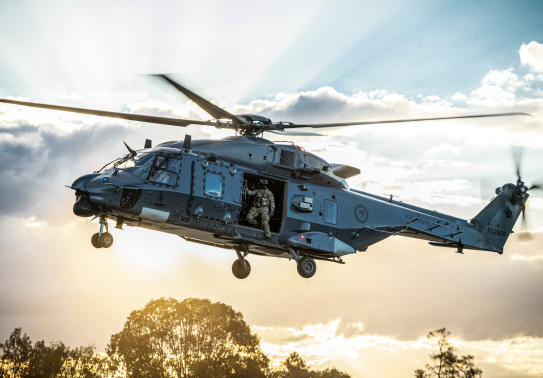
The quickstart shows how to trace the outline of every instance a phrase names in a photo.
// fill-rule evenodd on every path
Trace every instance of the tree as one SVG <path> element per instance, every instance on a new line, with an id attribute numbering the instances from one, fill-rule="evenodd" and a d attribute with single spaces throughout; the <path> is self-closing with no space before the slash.
<path id="1" fill-rule="evenodd" d="M 448 339 L 451 333 L 445 327 L 428 333 L 427 339 L 437 339 L 439 348 L 439 352 L 429 356 L 433 360 L 433 364 L 426 364 L 426 370 L 418 369 L 415 372 L 415 378 L 454 378 L 458 377 L 465 378 L 482 378 L 482 370 L 476 367 L 474 363 L 474 357 L 469 355 L 458 357 L 456 353 L 456 348 L 451 345 Z"/>
<path id="2" fill-rule="evenodd" d="M 30 353 L 28 367 L 28 373 L 25 377 L 32 378 L 49 377 L 53 378 L 60 374 L 65 361 L 68 359 L 71 350 L 61 342 L 52 342 L 48 347 L 43 340 L 35 343 L 35 344 Z"/>
<path id="3" fill-rule="evenodd" d="M 345 372 L 339 370 L 334 367 L 330 368 L 328 368 L 324 370 L 315 372 L 315 378 L 351 378 L 351 376 Z"/>
<path id="4" fill-rule="evenodd" d="M 292 352 L 284 362 L 281 362 L 280 370 L 273 372 L 269 375 L 273 378 L 351 378 L 350 375 L 335 368 L 334 367 L 319 371 L 312 371 L 310 368 L 297 352 Z"/>
<path id="5" fill-rule="evenodd" d="M 25 376 L 28 371 L 28 363 L 32 347 L 32 343 L 27 335 L 21 336 L 22 328 L 17 328 L 11 333 L 10 337 L 4 344 L 0 344 L 0 348 L 2 348 L 2 365 L 3 375 L 8 376 L 8 374 L 16 378 Z"/>
<path id="6" fill-rule="evenodd" d="M 121 332 L 113 335 L 107 349 L 107 353 L 111 360 L 125 365 L 129 376 L 140 377 L 263 377 L 269 363 L 268 358 L 262 353 L 258 336 L 251 333 L 250 327 L 244 321 L 241 313 L 222 303 L 213 303 L 206 299 L 189 298 L 181 302 L 171 298 L 150 301 L 143 309 L 131 312 Z"/>
<path id="7" fill-rule="evenodd" d="M 309 368 L 306 363 L 297 352 L 292 352 L 288 358 L 283 362 L 281 364 L 282 378 L 310 378 L 311 374 Z"/>
<path id="8" fill-rule="evenodd" d="M 94 353 L 96 347 L 91 344 L 87 346 L 71 349 L 61 342 L 52 342 L 47 346 L 43 340 L 36 342 L 34 347 L 28 335 L 21 336 L 22 328 L 16 328 L 5 343 L 0 345 L 3 351 L 0 369 L 0 377 L 29 378 L 38 377 L 42 378 L 53 377 L 69 378 L 73 377 L 84 378 L 94 378 L 114 376 L 119 372 L 112 367 L 107 358 Z"/>

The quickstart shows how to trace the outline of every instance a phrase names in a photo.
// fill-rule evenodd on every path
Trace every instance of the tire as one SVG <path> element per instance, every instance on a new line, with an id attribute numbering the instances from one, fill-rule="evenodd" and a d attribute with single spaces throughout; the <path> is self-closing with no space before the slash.
<path id="1" fill-rule="evenodd" d="M 306 278 L 310 278 L 314 276 L 316 272 L 317 266 L 315 260 L 310 257 L 306 256 L 304 256 L 304 257 L 300 259 L 297 265 L 297 270 L 301 277 Z"/>
<path id="2" fill-rule="evenodd" d="M 99 238 L 100 244 L 103 248 L 110 248 L 113 243 L 113 237 L 110 233 L 106 232 L 104 233 L 102 233 Z"/>
<path id="3" fill-rule="evenodd" d="M 102 246 L 99 240 L 99 233 L 95 233 L 91 238 L 91 242 L 94 247 L 97 248 L 102 248 Z"/>
<path id="4" fill-rule="evenodd" d="M 240 260 L 238 259 L 239 260 L 235 260 L 232 266 L 232 271 L 235 277 L 239 279 L 244 279 L 248 277 L 251 271 L 251 267 L 248 261 L 246 259 L 245 262 L 247 265 L 247 269 L 244 269 L 244 268 Z"/>

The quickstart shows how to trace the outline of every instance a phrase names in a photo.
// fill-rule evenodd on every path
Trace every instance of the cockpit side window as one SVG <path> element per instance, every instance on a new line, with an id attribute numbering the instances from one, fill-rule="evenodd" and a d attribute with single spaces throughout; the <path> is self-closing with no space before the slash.
<path id="1" fill-rule="evenodd" d="M 178 179 L 178 174 L 181 161 L 179 158 L 168 155 L 156 154 L 156 156 L 153 163 L 147 179 L 152 183 L 165 185 L 172 186 L 176 186 Z"/>

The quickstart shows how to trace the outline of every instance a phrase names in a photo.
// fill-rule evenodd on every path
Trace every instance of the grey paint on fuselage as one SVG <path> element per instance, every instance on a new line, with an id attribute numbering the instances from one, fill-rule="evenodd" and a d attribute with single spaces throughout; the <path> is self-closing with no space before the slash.
<path id="1" fill-rule="evenodd" d="M 330 163 L 293 145 L 279 145 L 261 138 L 242 136 L 219 141 L 193 141 L 191 150 L 182 149 L 182 142 L 171 142 L 138 152 L 166 153 L 182 158 L 177 184 L 172 187 L 141 180 L 123 169 L 109 170 L 104 173 L 84 176 L 73 183 L 72 188 L 88 194 L 90 201 L 102 210 L 110 220 L 123 219 L 125 225 L 142 227 L 178 235 L 190 241 L 228 249 L 236 249 L 251 253 L 291 258 L 288 247 L 279 243 L 280 233 L 299 230 L 308 223 L 312 232 L 319 232 L 336 238 L 358 251 L 364 251 L 370 246 L 395 234 L 432 241 L 451 247 L 462 245 L 466 248 L 487 250 L 501 253 L 503 244 L 509 235 L 510 229 L 501 244 L 503 223 L 501 214 L 485 219 L 486 224 L 469 223 L 465 220 L 349 188 L 344 179 L 337 177 L 329 169 Z M 245 172 L 285 183 L 287 191 L 282 204 L 283 208 L 280 230 L 266 243 L 262 229 L 239 225 L 238 219 L 243 189 L 241 184 Z M 208 170 L 223 176 L 223 197 L 219 199 L 206 197 L 199 185 L 204 185 L 200 178 Z M 508 206 L 512 211 L 511 221 L 514 225 L 522 206 L 510 204 L 503 193 L 495 199 L 497 206 Z M 141 189 L 141 196 L 131 208 L 122 208 L 121 203 L 126 191 Z M 293 199 L 301 196 L 311 202 L 308 210 L 302 211 L 291 203 Z M 337 205 L 337 214 L 326 214 L 333 211 Z"/>

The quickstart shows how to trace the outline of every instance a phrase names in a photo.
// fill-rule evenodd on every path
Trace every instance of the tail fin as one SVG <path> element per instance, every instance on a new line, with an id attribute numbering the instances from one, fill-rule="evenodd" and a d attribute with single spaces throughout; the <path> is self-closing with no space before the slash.
<path id="1" fill-rule="evenodd" d="M 473 219 L 468 222 L 475 226 L 481 233 L 482 239 L 475 243 L 474 247 L 500 252 L 501 253 L 505 244 L 521 212 L 528 197 L 526 193 L 522 198 L 516 197 L 516 186 L 512 184 L 506 184 L 501 189 L 498 195 L 478 214 Z"/>

